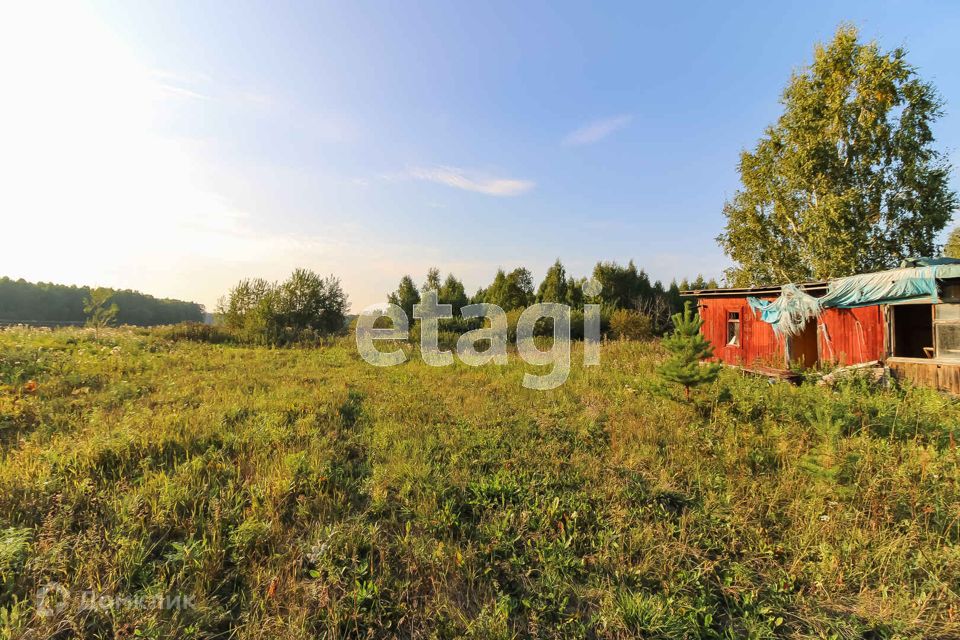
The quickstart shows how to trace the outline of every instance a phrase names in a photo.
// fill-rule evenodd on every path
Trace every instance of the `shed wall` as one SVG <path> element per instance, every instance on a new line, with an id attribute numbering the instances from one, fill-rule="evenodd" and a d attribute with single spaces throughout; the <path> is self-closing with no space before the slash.
<path id="1" fill-rule="evenodd" d="M 886 332 L 885 315 L 880 305 L 850 309 L 826 309 L 818 319 L 819 352 L 821 360 L 847 365 L 879 360 L 885 357 Z"/>
<path id="2" fill-rule="evenodd" d="M 704 323 L 701 331 L 714 348 L 714 358 L 726 363 L 739 365 L 762 364 L 785 367 L 785 340 L 775 334 L 771 325 L 764 322 L 752 311 L 745 298 L 725 298 L 704 298 L 699 300 L 699 310 Z M 817 320 L 819 356 L 822 362 L 834 362 L 847 365 L 883 359 L 885 355 L 886 331 L 883 309 L 880 305 L 853 309 L 826 309 Z M 727 344 L 727 316 L 732 311 L 739 312 L 741 337 L 739 346 Z"/>
<path id="3" fill-rule="evenodd" d="M 714 348 L 714 358 L 725 363 L 741 365 L 760 363 L 784 366 L 784 341 L 774 333 L 772 326 L 757 318 L 744 298 L 707 298 L 699 300 L 699 309 L 704 322 L 701 331 Z M 738 312 L 740 319 L 740 345 L 727 345 L 727 318 L 729 312 Z"/>

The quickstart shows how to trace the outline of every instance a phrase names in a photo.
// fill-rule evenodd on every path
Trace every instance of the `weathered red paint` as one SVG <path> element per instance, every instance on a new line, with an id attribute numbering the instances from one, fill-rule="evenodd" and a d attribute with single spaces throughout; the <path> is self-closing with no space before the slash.
<path id="1" fill-rule="evenodd" d="M 714 358 L 725 363 L 743 365 L 758 363 L 776 363 L 779 367 L 784 361 L 784 341 L 775 334 L 771 326 L 754 315 L 745 298 L 706 298 L 699 300 L 699 312 L 704 321 L 701 331 L 714 348 Z M 729 312 L 738 312 L 740 319 L 740 345 L 727 344 L 727 321 Z"/>
<path id="2" fill-rule="evenodd" d="M 749 306 L 745 297 L 704 297 L 699 299 L 698 307 L 704 322 L 701 332 L 714 347 L 714 359 L 730 364 L 745 365 L 760 364 L 777 367 L 786 366 L 786 340 L 774 332 L 772 326 L 762 321 Z M 886 330 L 883 310 L 880 305 L 853 309 L 827 309 L 816 320 L 819 358 L 821 362 L 833 362 L 847 365 L 882 359 L 884 355 Z M 727 340 L 727 324 L 728 312 L 740 312 L 740 345 L 730 345 Z"/>
<path id="3" fill-rule="evenodd" d="M 884 359 L 885 353 L 885 344 L 886 336 L 885 315 L 880 305 L 850 309 L 826 309 L 818 319 L 818 335 L 820 359 L 825 362 L 832 362 L 846 365 Z"/>

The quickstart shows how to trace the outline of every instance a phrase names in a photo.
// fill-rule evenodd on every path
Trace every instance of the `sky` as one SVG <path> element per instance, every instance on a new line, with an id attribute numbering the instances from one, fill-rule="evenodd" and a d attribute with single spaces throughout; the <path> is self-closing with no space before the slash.
<path id="1" fill-rule="evenodd" d="M 851 23 L 886 50 L 903 45 L 923 78 L 934 82 L 947 105 L 935 130 L 938 147 L 960 165 L 960 5 L 953 2 L 835 2 L 774 3 L 350 2 L 0 2 L 0 276 L 131 289 L 213 305 L 241 277 L 283 278 L 298 266 L 339 277 L 355 311 L 384 300 L 404 273 L 421 282 L 429 266 L 458 275 L 470 293 L 490 282 L 497 268 L 529 267 L 537 283 L 557 257 L 572 275 L 588 275 L 598 260 L 634 261 L 656 279 L 719 275 L 729 263 L 714 240 L 723 227 L 722 204 L 738 189 L 737 162 L 780 114 L 779 96 L 791 73 L 810 61 L 815 42 L 829 40 L 840 23 Z"/>

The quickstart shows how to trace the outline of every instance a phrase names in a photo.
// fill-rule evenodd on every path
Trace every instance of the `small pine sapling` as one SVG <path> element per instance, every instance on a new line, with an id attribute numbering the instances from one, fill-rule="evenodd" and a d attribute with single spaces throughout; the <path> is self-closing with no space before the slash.
<path id="1" fill-rule="evenodd" d="M 663 340 L 663 346 L 672 354 L 658 369 L 659 374 L 666 380 L 684 385 L 685 398 L 689 399 L 691 388 L 715 380 L 722 365 L 715 363 L 701 364 L 701 360 L 712 357 L 713 353 L 712 347 L 699 331 L 704 321 L 691 310 L 691 302 L 686 301 L 683 312 L 672 315 L 674 332 Z"/>

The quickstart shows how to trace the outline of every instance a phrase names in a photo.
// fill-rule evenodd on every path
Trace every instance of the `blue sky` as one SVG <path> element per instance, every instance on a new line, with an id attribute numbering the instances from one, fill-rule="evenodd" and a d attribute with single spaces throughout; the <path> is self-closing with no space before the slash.
<path id="1" fill-rule="evenodd" d="M 356 309 L 382 300 L 404 272 L 420 280 L 429 265 L 460 275 L 470 292 L 490 281 L 497 267 L 529 266 L 538 280 L 556 256 L 576 275 L 587 275 L 597 260 L 634 260 L 655 278 L 717 276 L 728 263 L 713 240 L 723 227 L 722 204 L 737 188 L 737 154 L 754 143 L 779 112 L 778 97 L 792 71 L 810 60 L 815 42 L 829 39 L 840 22 L 851 22 L 886 50 L 903 44 L 923 77 L 934 82 L 948 105 L 935 133 L 955 164 L 960 140 L 960 4 L 924 2 L 679 4 L 525 2 L 309 3 L 99 2 L 39 9 L 25 4 L 6 8 L 0 51 L 13 90 L 0 131 L 15 141 L 0 157 L 12 188 L 0 193 L 0 215 L 16 247 L 0 254 L 0 275 L 124 287 L 212 304 L 232 283 L 244 276 L 282 277 L 297 265 L 340 276 Z"/>

